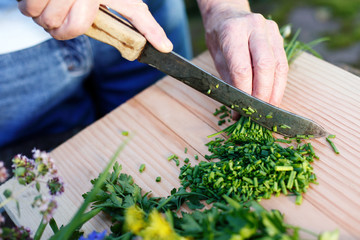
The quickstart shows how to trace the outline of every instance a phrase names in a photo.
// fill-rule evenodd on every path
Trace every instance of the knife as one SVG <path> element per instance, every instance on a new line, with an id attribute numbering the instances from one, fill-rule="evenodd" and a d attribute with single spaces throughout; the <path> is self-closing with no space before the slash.
<path id="1" fill-rule="evenodd" d="M 311 120 L 282 109 L 260 100 L 228 84 L 216 77 L 193 64 L 184 58 L 173 52 L 167 53 L 162 53 L 158 51 L 150 44 L 146 40 L 133 26 L 121 18 L 111 12 L 104 6 L 100 6 L 99 11 L 92 25 L 85 35 L 113 46 L 119 50 L 123 58 L 132 61 L 137 60 L 140 62 L 145 63 L 184 83 L 215 100 L 227 106 L 245 116 L 250 116 L 253 121 L 267 128 L 285 136 L 296 136 L 301 135 L 317 137 L 321 137 L 327 134 L 323 127 Z"/>

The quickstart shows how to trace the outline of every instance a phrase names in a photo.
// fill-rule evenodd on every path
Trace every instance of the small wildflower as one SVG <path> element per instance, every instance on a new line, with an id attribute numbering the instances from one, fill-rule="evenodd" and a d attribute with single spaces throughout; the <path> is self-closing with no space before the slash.
<path id="1" fill-rule="evenodd" d="M 34 148 L 32 151 L 33 153 L 33 157 L 38 164 L 39 164 L 38 169 L 38 171 L 40 175 L 44 175 L 48 172 L 53 175 L 57 173 L 57 171 L 54 165 L 54 161 L 52 157 L 47 152 L 38 150 Z"/>
<path id="2" fill-rule="evenodd" d="M 19 154 L 12 159 L 13 165 L 12 164 L 13 169 L 20 168 L 18 167 L 23 167 L 29 170 L 33 170 L 35 168 L 35 164 L 34 160 L 30 159 L 23 155 Z"/>
<path id="3" fill-rule="evenodd" d="M 22 226 L 20 227 L 15 227 L 11 228 L 5 227 L 1 229 L 0 235 L 0 239 L 12 239 L 16 240 L 18 239 L 25 240 L 29 240 L 33 239 L 30 235 L 30 229 L 29 229 Z"/>
<path id="4" fill-rule="evenodd" d="M 23 185 L 26 185 L 34 181 L 36 177 L 36 175 L 34 171 L 35 167 L 35 163 L 33 159 L 29 159 L 25 156 L 18 154 L 12 160 L 13 164 L 12 166 L 14 175 L 17 177 L 19 183 Z"/>
<path id="5" fill-rule="evenodd" d="M 32 207 L 36 207 L 39 208 L 40 213 L 43 215 L 43 219 L 44 223 L 48 223 L 50 221 L 54 214 L 54 212 L 57 207 L 57 203 L 54 198 L 49 198 L 45 196 L 41 195 L 38 196 L 34 198 L 34 202 L 32 203 Z"/>
<path id="6" fill-rule="evenodd" d="M 51 199 L 48 204 L 46 209 L 44 210 L 43 211 L 44 207 L 43 208 L 40 212 L 43 216 L 43 221 L 44 223 L 48 223 L 53 217 L 55 210 L 57 207 L 57 201 L 56 203 L 55 199 Z"/>
<path id="7" fill-rule="evenodd" d="M 1 160 L 0 162 L 0 183 L 5 182 L 8 177 L 7 169 L 5 167 L 3 162 Z"/>
<path id="8" fill-rule="evenodd" d="M 140 236 L 145 240 L 157 239 L 158 240 L 176 239 L 176 240 L 180 239 L 180 236 L 176 234 L 172 227 L 171 226 L 166 220 L 162 214 L 155 210 L 149 214 L 148 225 L 145 229 L 140 232 L 139 235 Z"/>
<path id="9" fill-rule="evenodd" d="M 82 236 L 78 239 L 81 240 L 103 240 L 105 238 L 106 234 L 106 230 L 103 230 L 105 231 L 99 233 L 95 231 L 94 231 L 87 236 L 87 238 L 86 238 Z"/>
<path id="10" fill-rule="evenodd" d="M 47 185 L 49 189 L 51 195 L 61 195 L 64 191 L 64 184 L 60 177 L 53 177 L 52 179 L 48 180 Z"/>
<path id="11" fill-rule="evenodd" d="M 144 212 L 140 208 L 135 205 L 133 205 L 125 210 L 125 229 L 127 229 L 134 233 L 134 234 L 138 234 L 145 226 L 144 217 Z"/>

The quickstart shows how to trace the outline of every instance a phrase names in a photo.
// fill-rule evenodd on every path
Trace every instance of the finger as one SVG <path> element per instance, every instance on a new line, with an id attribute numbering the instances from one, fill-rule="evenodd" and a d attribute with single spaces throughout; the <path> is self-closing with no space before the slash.
<path id="1" fill-rule="evenodd" d="M 47 5 L 49 1 L 50 0 L 23 0 L 18 3 L 18 7 L 22 14 L 29 17 L 36 17 L 40 16 L 43 11 Z"/>
<path id="2" fill-rule="evenodd" d="M 254 23 L 254 29 L 251 34 L 249 40 L 249 46 L 252 58 L 252 62 L 254 70 L 253 91 L 252 95 L 264 101 L 269 102 L 271 95 L 274 81 L 275 71 L 275 59 L 273 51 L 268 39 L 268 34 L 266 28 L 266 24 L 263 17 L 260 15 L 255 15 L 257 19 Z"/>
<path id="3" fill-rule="evenodd" d="M 35 22 L 44 28 L 44 29 L 49 30 L 55 29 L 60 27 L 63 23 L 75 1 L 76 0 L 51 0 L 49 2 L 44 10 L 40 16 L 33 18 Z"/>
<path id="4" fill-rule="evenodd" d="M 224 25 L 223 34 L 219 36 L 219 43 L 229 72 L 230 78 L 230 84 L 237 88 L 249 94 L 252 94 L 252 74 L 251 59 L 249 50 L 247 30 L 243 28 L 239 28 L 239 21 L 230 21 L 228 24 Z"/>
<path id="5" fill-rule="evenodd" d="M 276 59 L 275 78 L 271 95 L 269 103 L 278 106 L 280 105 L 285 89 L 287 81 L 288 68 L 288 63 L 285 51 L 284 52 L 283 39 L 280 34 L 279 29 L 277 25 L 274 21 L 269 21 L 267 24 L 271 34 L 270 39 L 271 39 L 270 43 L 271 43 L 275 59 Z"/>
<path id="6" fill-rule="evenodd" d="M 85 33 L 90 27 L 94 20 L 99 9 L 99 4 L 89 4 L 89 0 L 77 0 L 72 6 L 65 18 L 62 25 L 58 28 L 52 29 L 47 31 L 54 37 L 59 40 L 64 40 L 74 38 L 80 35 Z"/>
<path id="7" fill-rule="evenodd" d="M 173 46 L 171 42 L 167 37 L 164 31 L 160 25 L 156 21 L 150 12 L 146 4 L 140 0 L 134 0 L 130 1 L 126 0 L 121 0 L 113 1 L 107 0 L 101 3 L 108 5 L 111 8 L 116 11 L 128 20 L 129 20 L 134 27 L 157 49 L 162 52 L 169 52 L 172 50 Z"/>

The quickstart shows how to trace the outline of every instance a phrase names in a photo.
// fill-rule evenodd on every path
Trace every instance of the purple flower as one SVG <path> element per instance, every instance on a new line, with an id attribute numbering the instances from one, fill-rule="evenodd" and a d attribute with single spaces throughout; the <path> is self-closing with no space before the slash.
<path id="1" fill-rule="evenodd" d="M 80 237 L 79 240 L 103 240 L 105 238 L 106 234 L 106 230 L 102 231 L 104 232 L 99 233 L 95 231 L 94 231 L 87 236 L 87 238 L 86 238 L 83 236 Z"/>
<path id="2" fill-rule="evenodd" d="M 48 180 L 47 185 L 49 189 L 50 194 L 53 195 L 61 195 L 64 191 L 64 183 L 60 177 L 53 177 L 52 179 Z"/>

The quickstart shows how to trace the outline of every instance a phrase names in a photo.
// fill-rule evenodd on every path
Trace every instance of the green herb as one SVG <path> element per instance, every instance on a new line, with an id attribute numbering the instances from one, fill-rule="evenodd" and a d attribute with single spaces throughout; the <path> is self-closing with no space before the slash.
<path id="1" fill-rule="evenodd" d="M 275 171 L 293 171 L 293 167 L 291 166 L 275 166 Z"/>
<path id="2" fill-rule="evenodd" d="M 293 142 L 291 140 L 281 139 L 277 139 L 274 141 L 279 142 L 286 143 L 289 144 Z"/>
<path id="3" fill-rule="evenodd" d="M 273 132 L 277 132 L 277 126 L 275 126 L 277 125 L 273 126 Z"/>
<path id="4" fill-rule="evenodd" d="M 267 117 L 266 118 L 270 119 L 274 117 L 270 114 L 269 114 L 265 116 Z"/>
<path id="5" fill-rule="evenodd" d="M 158 232 L 162 230 L 164 226 L 170 226 L 166 236 L 162 236 L 162 239 L 172 239 L 182 237 L 196 240 L 205 239 L 213 239 L 214 235 L 218 239 L 235 239 L 239 236 L 243 236 L 247 239 L 279 239 L 298 240 L 298 232 L 301 228 L 285 223 L 283 215 L 277 210 L 268 211 L 254 201 L 243 204 L 236 198 L 230 198 L 225 195 L 221 198 L 222 203 L 216 201 L 210 209 L 203 209 L 204 205 L 199 201 L 208 199 L 207 197 L 198 192 L 186 192 L 184 188 L 173 189 L 170 196 L 166 197 L 150 197 L 149 192 L 141 196 L 142 189 L 134 183 L 132 177 L 125 174 L 120 173 L 120 166 L 114 165 L 114 172 L 107 176 L 106 183 L 93 201 L 93 206 L 94 210 L 101 210 L 109 214 L 112 224 L 111 229 L 111 234 L 106 237 L 111 240 L 120 239 L 132 239 L 145 236 L 158 239 Z M 161 224 L 153 225 L 150 215 L 162 216 L 158 213 L 163 213 L 164 217 Z M 324 236 L 336 236 L 337 232 L 325 232 L 319 235 L 303 230 L 319 239 Z M 189 213 L 185 212 L 180 212 L 181 218 L 177 214 L 179 209 L 182 204 L 187 204 L 193 211 Z M 136 227 L 129 223 L 136 223 Z M 126 209 L 133 209 L 131 212 Z M 253 179 L 254 183 L 258 180 Z M 137 213 L 134 213 L 134 208 Z"/>
<path id="6" fill-rule="evenodd" d="M 279 126 L 281 127 L 279 128 L 287 129 L 291 129 L 291 127 L 287 125 L 283 124 Z"/>
<path id="7" fill-rule="evenodd" d="M 226 195 L 237 198 L 244 202 L 252 199 L 257 200 L 264 198 L 270 198 L 273 194 L 277 195 L 281 193 L 286 194 L 290 191 L 298 195 L 305 192 L 310 183 L 316 183 L 316 177 L 310 164 L 312 162 L 315 155 L 312 148 L 308 144 L 300 145 L 295 149 L 293 145 L 285 148 L 278 144 L 277 141 L 291 143 L 291 140 L 275 140 L 270 131 L 255 123 L 246 117 L 241 117 L 238 122 L 211 136 L 214 137 L 220 133 L 224 133 L 228 135 L 228 140 L 218 137 L 206 144 L 211 155 L 205 155 L 205 158 L 211 162 L 202 161 L 197 165 L 193 166 L 187 165 L 183 166 L 179 177 L 183 186 L 190 187 L 191 190 L 201 193 L 219 201 L 222 201 L 219 196 Z M 217 159 L 221 161 L 212 162 L 212 159 Z"/>
<path id="8" fill-rule="evenodd" d="M 141 173 L 145 170 L 145 164 L 141 164 L 139 170 L 140 174 Z"/>
<path id="9" fill-rule="evenodd" d="M 186 163 L 190 162 L 189 161 L 189 158 L 185 158 L 184 161 Z"/>
<path id="10" fill-rule="evenodd" d="M 127 131 L 122 131 L 121 135 L 122 134 L 124 136 L 128 136 L 129 134 L 129 132 Z"/>
<path id="11" fill-rule="evenodd" d="M 331 138 L 332 139 L 336 137 L 336 135 L 330 135 L 326 138 Z"/>
<path id="12" fill-rule="evenodd" d="M 161 177 L 159 176 L 156 178 L 156 182 L 160 182 L 161 181 Z"/>
<path id="13" fill-rule="evenodd" d="M 186 146 L 184 152 L 185 153 L 187 153 L 188 150 Z"/>
<path id="14" fill-rule="evenodd" d="M 195 154 L 194 156 L 195 160 L 198 160 L 198 158 L 199 160 L 198 155 Z"/>
<path id="15" fill-rule="evenodd" d="M 178 166 L 180 165 L 179 157 L 176 155 L 174 154 L 172 155 L 167 158 L 169 162 L 170 161 L 172 160 L 175 161 L 177 167 Z"/>
<path id="16" fill-rule="evenodd" d="M 326 139 L 329 143 L 336 154 L 339 154 L 339 152 L 337 148 L 333 142 L 327 137 Z"/>

